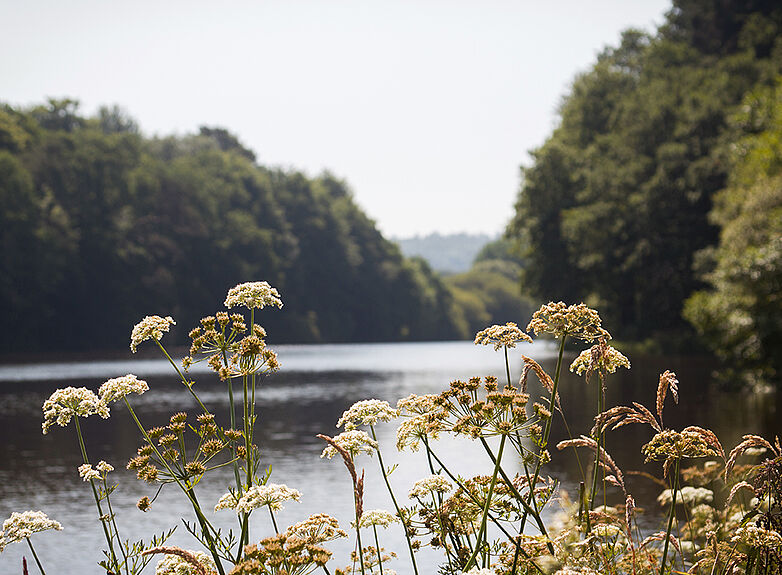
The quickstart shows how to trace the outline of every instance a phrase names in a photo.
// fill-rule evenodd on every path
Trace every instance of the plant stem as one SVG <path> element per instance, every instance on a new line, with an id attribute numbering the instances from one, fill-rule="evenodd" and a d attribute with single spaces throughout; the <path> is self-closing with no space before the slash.
<path id="1" fill-rule="evenodd" d="M 465 566 L 465 570 L 471 569 L 472 565 L 477 564 L 476 558 L 481 549 L 486 536 L 487 520 L 492 497 L 500 466 L 507 435 L 503 434 L 501 438 L 495 465 L 488 492 L 482 516 L 480 529 L 476 539 L 476 544 L 472 554 Z"/>
<path id="2" fill-rule="evenodd" d="M 670 536 L 675 515 L 676 495 L 677 495 L 679 468 L 680 458 L 677 458 L 675 465 L 672 493 L 672 500 L 665 540 L 660 570 L 660 575 L 664 575 L 665 564 L 666 562 Z"/>
<path id="3" fill-rule="evenodd" d="M 45 572 L 37 555 L 29 538 L 30 537 L 25 538 L 28 544 L 38 567 L 42 575 L 45 575 Z"/>
<path id="4" fill-rule="evenodd" d="M 507 381 L 507 385 L 510 386 L 511 384 L 511 374 L 509 364 L 508 351 L 508 347 L 504 345 L 504 354 L 506 373 Z"/>
<path id="5" fill-rule="evenodd" d="M 412 544 L 405 520 L 403 516 L 390 484 L 379 447 L 376 451 L 381 470 L 382 475 L 396 511 L 400 518 L 408 547 L 415 575 L 418 575 L 418 571 Z M 373 441 L 378 442 L 374 426 L 370 425 Z"/>
<path id="6" fill-rule="evenodd" d="M 373 530 L 375 538 L 376 545 L 376 549 L 378 560 L 378 564 L 380 571 L 380 575 L 383 575 L 382 558 L 380 548 L 379 539 L 377 534 L 376 525 L 373 525 Z"/>
<path id="7" fill-rule="evenodd" d="M 596 426 L 596 435 L 595 439 L 597 444 L 593 473 L 592 484 L 590 496 L 589 510 L 593 510 L 597 487 L 597 483 L 600 466 L 599 464 L 600 460 L 601 440 L 601 433 L 600 426 Z M 601 386 L 598 392 L 598 416 L 603 410 L 603 401 L 602 380 L 601 382 Z"/>
<path id="8" fill-rule="evenodd" d="M 91 486 L 99 517 L 109 549 L 111 559 L 113 563 L 112 568 L 119 573 L 119 564 L 113 546 L 113 538 L 103 518 L 104 516 L 97 490 L 92 479 L 89 482 Z M 83 437 L 77 415 L 72 419 L 74 420 L 83 460 L 85 464 L 89 464 L 89 462 Z"/>
<path id="9" fill-rule="evenodd" d="M 168 360 L 169 362 L 174 368 L 185 386 L 202 409 L 204 413 L 209 413 L 208 410 L 192 388 L 192 386 L 187 380 L 177 364 L 176 364 L 162 345 L 159 340 L 153 338 L 156 343 Z"/>
<path id="10" fill-rule="evenodd" d="M 547 419 L 540 447 L 541 454 L 546 448 L 551 430 L 551 426 L 554 416 L 554 404 L 556 399 L 562 364 L 563 357 L 566 338 L 566 334 L 563 333 L 559 348 L 558 357 L 552 389 L 548 407 L 551 414 Z M 539 459 L 536 464 L 536 468 L 530 486 L 530 492 L 529 497 L 531 502 L 534 498 L 534 488 L 537 482 L 542 464 L 542 459 Z M 522 532 L 526 523 L 528 513 L 525 508 L 521 521 L 520 531 Z"/>

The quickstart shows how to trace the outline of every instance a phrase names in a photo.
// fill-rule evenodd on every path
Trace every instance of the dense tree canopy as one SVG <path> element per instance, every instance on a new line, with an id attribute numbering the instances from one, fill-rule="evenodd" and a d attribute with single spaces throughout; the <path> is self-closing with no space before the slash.
<path id="1" fill-rule="evenodd" d="M 148 139 L 139 133 L 136 123 L 117 108 L 104 108 L 94 117 L 82 117 L 74 100 L 54 101 L 26 110 L 0 106 L 0 312 L 4 317 L 0 351 L 117 348 L 126 346 L 131 326 L 147 313 L 175 316 L 179 340 L 237 282 L 265 279 L 281 291 L 286 303 L 285 314 L 270 312 L 262 319 L 273 341 L 365 341 L 467 337 L 453 318 L 452 295 L 424 262 L 404 259 L 395 245 L 382 237 L 371 220 L 356 206 L 345 183 L 327 173 L 313 179 L 297 172 L 270 169 L 255 163 L 255 155 L 224 129 L 203 127 L 197 135 Z"/>
<path id="2" fill-rule="evenodd" d="M 677 0 L 663 25 L 654 37 L 635 31 L 625 32 L 618 47 L 605 50 L 591 69 L 577 78 L 560 108 L 561 123 L 543 146 L 533 152 L 533 164 L 523 171 L 523 181 L 508 235 L 518 242 L 526 263 L 522 276 L 522 288 L 536 297 L 586 302 L 600 309 L 615 336 L 627 339 L 647 339 L 680 349 L 689 342 L 691 329 L 682 317 L 683 301 L 695 291 L 704 287 L 703 278 L 694 268 L 695 254 L 717 243 L 723 220 L 708 218 L 716 195 L 730 180 L 731 118 L 746 95 L 758 86 L 771 86 L 782 69 L 782 6 L 777 2 L 725 2 L 721 0 Z"/>

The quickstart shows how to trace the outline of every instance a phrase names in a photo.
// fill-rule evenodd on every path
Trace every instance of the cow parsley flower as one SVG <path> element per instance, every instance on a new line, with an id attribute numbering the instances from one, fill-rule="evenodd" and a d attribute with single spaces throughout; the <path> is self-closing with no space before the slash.
<path id="1" fill-rule="evenodd" d="M 504 325 L 493 325 L 477 333 L 474 340 L 475 345 L 493 345 L 495 352 L 503 347 L 508 348 L 515 348 L 516 343 L 521 342 L 532 343 L 532 339 L 518 327 L 516 323 L 509 322 Z"/>
<path id="2" fill-rule="evenodd" d="M 446 493 L 452 489 L 452 485 L 446 478 L 441 475 L 436 475 L 432 474 L 415 482 L 409 493 L 409 498 L 419 497 L 419 498 L 428 496 L 431 492 Z"/>
<path id="3" fill-rule="evenodd" d="M 343 414 L 337 423 L 336 427 L 341 427 L 344 425 L 347 430 L 353 429 L 359 425 L 375 425 L 380 421 L 387 422 L 398 416 L 398 411 L 390 406 L 388 402 L 374 399 L 360 401 L 355 403 L 347 410 Z"/>
<path id="4" fill-rule="evenodd" d="M 339 527 L 338 520 L 326 514 L 321 513 L 310 516 L 309 518 L 294 525 L 288 528 L 287 533 L 302 539 L 306 541 L 310 544 L 318 544 L 333 540 L 338 538 L 347 537 L 347 533 Z"/>
<path id="5" fill-rule="evenodd" d="M 154 339 L 159 341 L 162 337 L 164 332 L 168 332 L 171 325 L 177 325 L 171 316 L 162 317 L 154 315 L 152 316 L 146 316 L 142 321 L 135 325 L 132 331 L 131 338 L 130 348 L 133 353 L 136 353 L 138 345 L 144 341 Z"/>
<path id="6" fill-rule="evenodd" d="M 398 520 L 397 516 L 385 510 L 377 509 L 363 512 L 359 521 L 359 527 L 365 528 L 375 526 L 379 526 L 386 528 L 390 525 Z M 354 527 L 356 522 L 351 522 Z"/>
<path id="7" fill-rule="evenodd" d="M 750 547 L 757 548 L 764 548 L 772 550 L 779 549 L 782 545 L 782 536 L 775 531 L 765 529 L 756 525 L 751 524 L 744 527 L 739 527 L 731 539 L 731 543 L 742 543 Z"/>
<path id="8" fill-rule="evenodd" d="M 243 306 L 249 309 L 257 308 L 261 309 L 266 306 L 275 306 L 279 308 L 283 306 L 279 292 L 265 281 L 259 282 L 250 282 L 239 284 L 229 290 L 224 304 L 228 309 L 237 306 Z"/>
<path id="9" fill-rule="evenodd" d="M 14 512 L 11 514 L 10 518 L 4 521 L 0 535 L 0 552 L 8 544 L 20 541 L 29 537 L 35 533 L 51 529 L 62 530 L 62 525 L 58 522 L 49 518 L 46 514 L 41 511 L 34 511 L 30 510 L 22 513 Z"/>
<path id="10" fill-rule="evenodd" d="M 149 390 L 147 382 L 139 379 L 134 374 L 128 374 L 124 376 L 107 380 L 99 389 L 98 395 L 103 402 L 107 404 L 121 399 L 131 393 L 135 393 L 140 395 Z"/>
<path id="11" fill-rule="evenodd" d="M 610 334 L 601 327 L 601 320 L 597 311 L 588 307 L 582 303 L 568 306 L 561 302 L 550 302 L 535 312 L 527 327 L 528 332 L 534 331 L 536 335 L 542 333 L 549 333 L 556 337 L 569 336 L 589 342 L 599 338 L 611 339 Z"/>
<path id="12" fill-rule="evenodd" d="M 620 367 L 631 368 L 629 359 L 620 352 L 610 345 L 601 350 L 599 344 L 582 352 L 570 365 L 570 371 L 579 375 L 597 371 L 607 373 L 614 373 Z"/>
<path id="13" fill-rule="evenodd" d="M 365 432 L 357 430 L 348 430 L 332 438 L 334 442 L 354 457 L 363 452 L 371 456 L 374 451 L 378 448 L 378 444 Z M 323 451 L 321 456 L 330 459 L 339 453 L 332 445 L 328 445 Z"/>
<path id="14" fill-rule="evenodd" d="M 261 486 L 252 486 L 238 499 L 235 509 L 237 513 L 247 513 L 253 510 L 267 505 L 271 510 L 276 511 L 283 509 L 281 502 L 291 500 L 300 501 L 301 494 L 298 490 L 290 488 L 283 484 L 276 484 L 271 483 Z"/>
<path id="15" fill-rule="evenodd" d="M 239 499 L 234 492 L 229 492 L 221 496 L 217 504 L 214 509 L 214 511 L 225 509 L 235 509 L 238 503 Z"/>
<path id="16" fill-rule="evenodd" d="M 167 554 L 157 565 L 155 571 L 155 575 L 199 575 L 203 572 L 182 556 L 174 554 Z M 217 569 L 213 559 L 207 553 L 200 551 L 187 551 L 188 555 L 199 562 L 207 573 L 215 573 Z"/>
<path id="17" fill-rule="evenodd" d="M 69 387 L 56 390 L 44 403 L 42 408 L 44 419 L 42 426 L 43 435 L 47 433 L 50 427 L 55 423 L 60 426 L 66 427 L 73 417 L 87 417 L 96 413 L 106 420 L 109 416 L 110 412 L 107 404 L 98 398 L 95 393 L 83 387 L 79 388 Z"/>
<path id="18" fill-rule="evenodd" d="M 92 468 L 92 464 L 84 464 L 80 466 L 79 465 L 78 469 L 80 477 L 85 481 L 89 481 L 95 479 L 101 479 L 101 473 L 97 470 Z"/>

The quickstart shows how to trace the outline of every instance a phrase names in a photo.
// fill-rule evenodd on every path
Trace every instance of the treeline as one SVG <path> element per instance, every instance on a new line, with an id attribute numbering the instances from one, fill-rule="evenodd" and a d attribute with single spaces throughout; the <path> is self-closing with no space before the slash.
<path id="1" fill-rule="evenodd" d="M 522 273 L 522 288 L 534 297 L 586 302 L 600 309 L 613 334 L 621 339 L 646 341 L 663 350 L 691 350 L 696 330 L 705 336 L 701 341 L 744 371 L 769 379 L 782 375 L 782 246 L 782 221 L 780 77 L 782 70 L 782 4 L 772 0 L 677 0 L 655 36 L 632 30 L 624 33 L 619 47 L 604 50 L 590 70 L 576 78 L 560 109 L 560 124 L 543 146 L 533 153 L 533 164 L 525 170 L 514 217 L 506 233 L 519 245 L 527 263 Z"/>
<path id="2" fill-rule="evenodd" d="M 53 101 L 26 110 L 0 105 L 0 276 L 0 351 L 121 349 L 127 345 L 131 326 L 146 314 L 173 315 L 178 322 L 175 338 L 184 344 L 186 333 L 238 282 L 264 279 L 282 291 L 286 313 L 267 312 L 261 320 L 274 342 L 426 340 L 470 337 L 468 326 L 449 289 L 422 259 L 404 259 L 396 246 L 382 237 L 371 220 L 356 206 L 345 183 L 327 173 L 313 179 L 297 172 L 270 169 L 256 163 L 255 155 L 226 130 L 203 127 L 198 134 L 180 137 L 144 138 L 135 122 L 116 108 L 104 108 L 94 117 L 80 116 L 76 101 Z"/>

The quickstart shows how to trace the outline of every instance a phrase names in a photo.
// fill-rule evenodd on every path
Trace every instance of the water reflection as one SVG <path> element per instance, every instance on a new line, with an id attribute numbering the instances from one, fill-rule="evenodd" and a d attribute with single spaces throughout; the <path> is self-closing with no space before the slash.
<path id="1" fill-rule="evenodd" d="M 501 355 L 465 342 L 427 344 L 385 344 L 313 346 L 284 346 L 279 350 L 284 370 L 263 382 L 258 398 L 259 418 L 257 436 L 262 449 L 263 464 L 272 466 L 272 480 L 299 489 L 304 495 L 302 503 L 291 503 L 281 514 L 280 523 L 286 525 L 319 511 L 328 512 L 347 524 L 351 514 L 350 481 L 341 463 L 318 458 L 323 445 L 316 433 L 336 434 L 335 423 L 344 409 L 357 400 L 375 397 L 393 402 L 407 395 L 440 392 L 451 379 L 489 374 L 504 377 Z M 46 437 L 41 434 L 41 405 L 54 389 L 68 385 L 96 388 L 107 378 L 131 372 L 148 379 L 152 391 L 132 400 L 146 427 L 163 424 L 174 411 L 189 410 L 196 416 L 195 403 L 162 360 L 78 363 L 35 366 L 2 366 L 0 372 L 0 520 L 14 511 L 39 508 L 65 525 L 64 532 L 36 535 L 36 549 L 55 573 L 69 574 L 98 572 L 99 549 L 104 545 L 89 492 L 75 470 L 81 462 L 74 428 L 53 428 Z M 714 429 L 729 450 L 745 432 L 772 436 L 780 431 L 777 397 L 716 393 L 708 382 L 709 365 L 698 361 L 633 358 L 633 368 L 608 379 L 607 406 L 637 401 L 653 407 L 658 374 L 667 368 L 676 372 L 681 383 L 681 402 L 676 407 L 669 400 L 665 410 L 666 424 L 674 429 L 694 424 Z M 192 513 L 174 487 L 166 487 L 148 514 L 135 509 L 137 499 L 155 492 L 123 467 L 139 446 L 137 430 L 122 406 L 117 405 L 108 421 L 90 417 L 83 425 L 91 460 L 106 459 L 118 469 L 113 475 L 120 485 L 113 498 L 123 536 L 133 539 L 174 526 L 182 517 L 192 519 Z M 565 416 L 572 435 L 588 433 L 597 403 L 597 385 L 564 373 L 561 391 Z M 391 479 L 402 499 L 414 481 L 425 474 L 423 453 L 396 453 L 392 425 L 378 427 L 387 465 L 400 464 Z M 624 470 L 637 469 L 660 475 L 656 465 L 643 466 L 638 448 L 651 437 L 650 429 L 635 425 L 608 436 L 608 449 Z M 471 442 L 443 440 L 436 448 L 457 472 L 474 473 L 486 465 L 484 454 Z M 200 397 L 222 422 L 229 421 L 225 385 L 201 370 L 196 378 Z M 571 491 L 581 477 L 573 451 L 555 455 L 548 471 Z M 367 472 L 366 508 L 390 507 L 374 459 L 363 459 Z M 231 482 L 230 471 L 224 468 L 199 484 L 199 497 L 209 509 Z M 628 476 L 628 486 L 639 502 L 654 511 L 657 488 L 648 480 Z M 27 547 L 17 543 L 0 554 L 0 573 L 21 573 L 21 556 Z M 537 343 L 523 351 L 553 371 L 554 351 L 550 345 Z M 267 517 L 256 514 L 252 532 L 255 539 L 270 534 Z M 191 548 L 197 545 L 181 526 L 171 542 Z M 391 529 L 383 540 L 389 547 L 403 550 L 400 532 Z M 235 524 L 230 510 L 214 514 L 215 522 L 226 529 Z M 569 437 L 559 419 L 552 431 L 553 442 Z M 341 563 L 349 551 L 346 542 L 333 547 Z M 403 553 L 394 566 L 400 574 L 408 572 Z M 541 393 L 534 385 L 530 390 L 533 397 Z"/>

